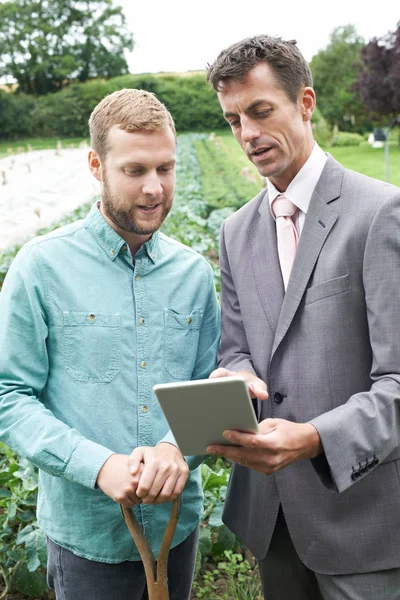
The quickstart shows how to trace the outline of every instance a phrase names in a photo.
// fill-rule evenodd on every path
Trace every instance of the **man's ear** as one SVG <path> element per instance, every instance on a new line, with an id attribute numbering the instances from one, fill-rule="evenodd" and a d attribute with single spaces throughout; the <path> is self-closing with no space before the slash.
<path id="1" fill-rule="evenodd" d="M 303 119 L 306 122 L 310 121 L 316 106 L 316 97 L 315 92 L 312 87 L 306 86 L 308 87 L 304 87 L 301 96 L 301 107 Z"/>
<path id="2" fill-rule="evenodd" d="M 88 161 L 89 169 L 94 177 L 99 181 L 102 182 L 102 167 L 100 159 L 98 155 L 95 150 L 91 149 L 90 150 L 88 156 Z"/>

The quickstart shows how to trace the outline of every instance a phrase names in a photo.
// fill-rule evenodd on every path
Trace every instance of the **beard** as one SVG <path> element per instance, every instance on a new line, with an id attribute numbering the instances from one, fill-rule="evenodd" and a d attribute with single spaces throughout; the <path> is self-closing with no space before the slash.
<path id="1" fill-rule="evenodd" d="M 124 231 L 138 235 L 150 235 L 159 229 L 167 216 L 171 210 L 172 202 L 167 202 L 165 197 L 154 199 L 155 203 L 162 203 L 162 208 L 161 213 L 151 219 L 151 214 L 148 224 L 144 217 L 141 223 L 134 217 L 136 204 L 129 209 L 119 208 L 117 199 L 112 193 L 108 184 L 108 181 L 104 173 L 103 180 L 103 185 L 101 201 L 104 212 L 112 221 L 119 228 Z"/>

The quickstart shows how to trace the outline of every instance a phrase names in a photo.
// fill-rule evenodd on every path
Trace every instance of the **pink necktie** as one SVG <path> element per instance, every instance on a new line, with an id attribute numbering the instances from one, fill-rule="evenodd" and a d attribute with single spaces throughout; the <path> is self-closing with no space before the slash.
<path id="1" fill-rule="evenodd" d="M 290 274 L 295 257 L 299 239 L 299 235 L 292 218 L 296 214 L 297 208 L 292 202 L 283 195 L 278 195 L 272 203 L 272 209 L 275 215 L 276 219 L 277 242 L 279 259 L 284 283 L 285 290 L 286 290 Z"/>

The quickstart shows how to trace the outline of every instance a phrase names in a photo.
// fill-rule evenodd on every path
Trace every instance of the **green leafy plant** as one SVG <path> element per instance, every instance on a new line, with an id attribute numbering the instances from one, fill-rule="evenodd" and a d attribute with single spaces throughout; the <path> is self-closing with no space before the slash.
<path id="1" fill-rule="evenodd" d="M 231 550 L 224 550 L 224 560 L 218 562 L 216 568 L 212 568 L 203 572 L 197 579 L 193 587 L 196 599 L 231 600 L 262 600 L 261 584 L 256 565 L 251 563 L 239 552 L 234 552 Z"/>
<path id="2" fill-rule="evenodd" d="M 35 514 L 37 486 L 37 470 L 27 461 L 19 458 L 2 444 L 0 448 L 2 455 L 0 462 L 0 571 L 5 583 L 5 595 L 11 590 L 16 589 L 32 598 L 47 597 L 45 576 L 46 550 L 44 535 L 37 526 Z M 208 137 L 204 134 L 182 134 L 178 137 L 176 194 L 172 211 L 162 227 L 164 232 L 201 253 L 207 258 L 213 269 L 216 285 L 219 290 L 218 237 L 221 221 L 235 210 L 224 202 L 215 202 L 212 207 L 204 197 L 205 170 L 209 162 L 200 165 L 196 145 Z M 222 514 L 231 466 L 222 459 L 209 459 L 201 468 L 205 501 L 201 527 L 197 567 L 198 577 L 204 592 L 203 598 L 214 598 L 213 594 L 209 592 L 218 573 L 211 573 L 219 568 L 218 563 L 222 558 L 227 562 L 224 552 L 243 553 L 239 540 L 222 522 Z M 92 204 L 88 203 L 80 207 L 50 227 L 37 231 L 38 235 L 44 234 L 56 228 L 85 217 Z M 15 246 L 2 253 L 0 257 L 0 285 L 19 247 Z M 225 152 L 220 168 L 225 169 L 230 161 Z M 222 566 L 221 575 L 225 587 L 228 576 L 226 569 Z M 240 169 L 235 167 L 236 176 L 240 178 Z M 236 201 L 243 203 L 245 198 L 243 190 L 242 197 Z M 213 155 L 208 153 L 208 161 L 213 161 Z"/>
<path id="3" fill-rule="evenodd" d="M 46 541 L 44 533 L 37 526 L 35 514 L 38 479 L 36 470 L 30 462 L 23 458 L 19 458 L 1 442 L 0 445 L 1 458 L 0 463 L 0 572 L 3 578 L 5 586 L 4 592 L 0 597 L 4 597 L 14 588 L 30 597 L 36 597 L 48 590 L 44 573 L 47 556 Z"/>

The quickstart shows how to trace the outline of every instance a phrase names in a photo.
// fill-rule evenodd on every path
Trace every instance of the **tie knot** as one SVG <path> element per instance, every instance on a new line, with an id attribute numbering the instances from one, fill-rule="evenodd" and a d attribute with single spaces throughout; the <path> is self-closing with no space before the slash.
<path id="1" fill-rule="evenodd" d="M 272 209 L 274 213 L 276 218 L 281 217 L 292 217 L 295 213 L 297 209 L 296 205 L 290 201 L 287 197 L 283 195 L 278 195 L 275 199 L 272 204 Z"/>

